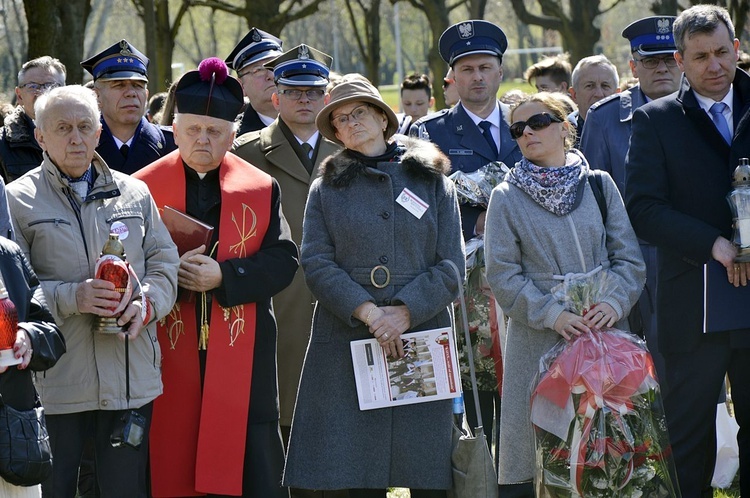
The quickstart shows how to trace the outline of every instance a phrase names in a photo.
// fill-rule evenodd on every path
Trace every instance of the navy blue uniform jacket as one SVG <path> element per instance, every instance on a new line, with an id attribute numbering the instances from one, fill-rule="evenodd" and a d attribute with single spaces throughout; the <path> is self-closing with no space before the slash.
<path id="1" fill-rule="evenodd" d="M 122 154 L 116 145 L 113 136 L 106 123 L 102 120 L 102 133 L 96 150 L 110 168 L 126 174 L 131 174 L 173 151 L 176 147 L 172 134 L 170 130 L 148 122 L 144 116 L 138 126 L 126 158 Z"/>
<path id="2" fill-rule="evenodd" d="M 472 172 L 492 161 L 501 161 L 511 168 L 522 158 L 521 153 L 516 143 L 510 136 L 508 120 L 510 116 L 510 107 L 498 101 L 501 114 L 499 154 L 495 155 L 479 129 L 460 103 L 451 108 L 427 115 L 413 124 L 410 129 L 410 136 L 427 139 L 436 144 L 451 161 L 452 171 Z M 484 209 L 461 205 L 464 238 L 468 240 L 473 237 L 477 218 Z"/>

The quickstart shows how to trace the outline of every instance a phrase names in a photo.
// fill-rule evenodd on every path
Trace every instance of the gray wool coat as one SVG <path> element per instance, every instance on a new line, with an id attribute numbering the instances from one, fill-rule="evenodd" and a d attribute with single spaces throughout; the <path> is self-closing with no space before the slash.
<path id="1" fill-rule="evenodd" d="M 516 186 L 504 181 L 493 190 L 487 213 L 485 243 L 487 278 L 498 303 L 509 318 L 506 340 L 503 351 L 504 373 L 501 412 L 498 478 L 501 485 L 531 481 L 535 471 L 534 439 L 530 417 L 530 396 L 533 382 L 539 368 L 539 360 L 562 338 L 554 330 L 554 322 L 565 309 L 550 293 L 550 289 L 561 282 L 552 277 L 590 271 L 600 265 L 609 270 L 616 284 L 609 298 L 603 300 L 612 306 L 620 318 L 615 327 L 627 331 L 627 314 L 640 295 L 645 282 L 645 266 L 637 240 L 615 183 L 608 174 L 603 173 L 603 187 L 608 209 L 605 231 L 598 205 L 588 182 L 584 185 L 582 201 L 578 207 L 565 216 L 558 216 L 546 210 Z"/>
<path id="2" fill-rule="evenodd" d="M 449 259 L 461 268 L 465 267 L 459 207 L 453 185 L 445 176 L 451 165 L 432 143 L 410 139 L 401 161 L 379 162 L 376 169 L 364 165 L 345 150 L 329 158 L 323 166 L 324 174 L 313 183 L 305 211 L 301 259 L 307 283 L 317 299 L 310 342 L 306 354 L 296 403 L 284 475 L 284 484 L 295 488 L 322 489 L 408 487 L 446 490 L 451 484 L 450 460 L 452 415 L 451 400 L 364 411 L 359 411 L 349 342 L 372 337 L 363 323 L 351 316 L 356 308 L 368 300 L 380 305 L 406 305 L 410 312 L 412 332 L 451 325 L 448 307 L 457 296 L 460 288 L 450 267 L 441 260 Z M 430 206 L 419 220 L 395 201 L 406 187 Z M 385 264 L 391 273 L 390 285 L 377 290 L 369 280 L 372 267 Z"/>

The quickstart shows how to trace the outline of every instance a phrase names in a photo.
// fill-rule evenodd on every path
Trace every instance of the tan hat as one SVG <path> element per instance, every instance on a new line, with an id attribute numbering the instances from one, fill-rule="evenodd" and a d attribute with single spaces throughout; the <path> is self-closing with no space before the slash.
<path id="1" fill-rule="evenodd" d="M 316 119 L 316 125 L 320 133 L 325 137 L 339 144 L 344 145 L 336 136 L 336 131 L 329 118 L 334 110 L 343 105 L 354 102 L 363 102 L 373 105 L 381 110 L 387 117 L 388 124 L 384 134 L 386 139 L 392 136 L 398 128 L 398 120 L 394 112 L 384 101 L 376 88 L 362 76 L 346 75 L 330 92 L 330 102 L 321 110 Z"/>

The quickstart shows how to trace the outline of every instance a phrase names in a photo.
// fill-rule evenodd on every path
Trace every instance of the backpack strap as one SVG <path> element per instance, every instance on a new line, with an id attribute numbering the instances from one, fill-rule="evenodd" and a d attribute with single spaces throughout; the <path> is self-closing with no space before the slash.
<path id="1" fill-rule="evenodd" d="M 587 177 L 594 196 L 598 205 L 603 223 L 606 225 L 608 211 L 607 209 L 607 205 L 603 190 L 603 183 L 601 173 L 597 170 L 591 169 L 588 174 Z"/>

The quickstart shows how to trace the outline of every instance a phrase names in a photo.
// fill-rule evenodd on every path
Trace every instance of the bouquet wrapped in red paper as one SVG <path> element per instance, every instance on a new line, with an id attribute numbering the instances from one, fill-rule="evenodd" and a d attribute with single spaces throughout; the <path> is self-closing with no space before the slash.
<path id="1" fill-rule="evenodd" d="M 536 488 L 540 497 L 679 497 L 679 490 L 673 486 L 675 472 L 659 388 L 652 358 L 643 341 L 629 332 L 608 328 L 581 335 L 569 342 L 562 341 L 541 359 L 539 380 L 532 394 L 531 417 L 535 432 L 537 463 Z M 589 274 L 569 277 L 553 291 L 569 310 L 580 315 L 607 295 L 608 279 L 606 271 L 596 271 Z"/>

